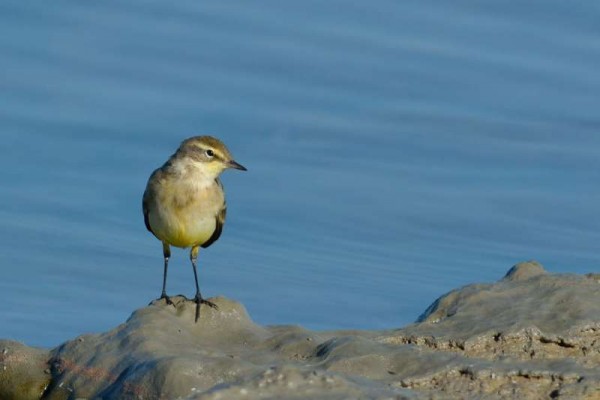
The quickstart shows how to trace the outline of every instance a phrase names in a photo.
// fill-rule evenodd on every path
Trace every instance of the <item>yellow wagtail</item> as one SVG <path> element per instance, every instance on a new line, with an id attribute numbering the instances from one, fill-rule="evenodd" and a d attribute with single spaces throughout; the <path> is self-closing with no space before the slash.
<path id="1" fill-rule="evenodd" d="M 166 292 L 166 280 L 171 246 L 182 248 L 191 247 L 190 258 L 193 268 L 196 287 L 195 301 L 197 322 L 201 303 L 217 308 L 215 304 L 203 298 L 199 290 L 196 261 L 200 247 L 207 248 L 220 237 L 226 217 L 226 205 L 223 187 L 218 176 L 226 169 L 231 168 L 246 171 L 245 167 L 235 161 L 226 147 L 220 140 L 210 136 L 196 136 L 184 140 L 176 151 L 163 165 L 152 173 L 148 181 L 143 197 L 143 211 L 146 228 L 163 243 L 164 266 L 163 283 L 160 299 L 164 299 L 169 304 L 173 304 Z"/>

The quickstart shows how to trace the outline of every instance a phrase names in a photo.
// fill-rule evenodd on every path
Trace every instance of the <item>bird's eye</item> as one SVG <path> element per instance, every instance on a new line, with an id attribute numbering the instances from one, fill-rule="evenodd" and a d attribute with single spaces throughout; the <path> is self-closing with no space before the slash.
<path id="1" fill-rule="evenodd" d="M 214 154 L 213 150 L 209 149 L 208 148 L 205 152 L 206 155 L 211 158 L 215 155 Z"/>

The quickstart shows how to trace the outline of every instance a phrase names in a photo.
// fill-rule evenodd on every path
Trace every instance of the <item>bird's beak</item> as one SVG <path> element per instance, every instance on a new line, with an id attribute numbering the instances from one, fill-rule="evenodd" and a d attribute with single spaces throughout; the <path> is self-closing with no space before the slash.
<path id="1" fill-rule="evenodd" d="M 243 171 L 247 171 L 247 169 L 245 167 L 233 160 L 230 160 L 228 163 L 228 167 L 231 168 L 237 169 Z"/>

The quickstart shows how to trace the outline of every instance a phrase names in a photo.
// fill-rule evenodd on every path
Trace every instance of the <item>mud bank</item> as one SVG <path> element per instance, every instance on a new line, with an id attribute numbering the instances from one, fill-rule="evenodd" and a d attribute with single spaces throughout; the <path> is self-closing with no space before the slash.
<path id="1" fill-rule="evenodd" d="M 212 298 L 220 310 L 202 307 L 200 321 L 194 324 L 195 304 L 182 297 L 174 297 L 175 308 L 160 301 L 135 311 L 127 321 L 107 333 L 83 335 L 50 350 L 31 348 L 12 340 L 0 340 L 0 400 L 42 399 L 47 400 L 88 399 L 338 399 L 359 398 L 382 399 L 502 399 L 506 398 L 525 399 L 556 398 L 571 399 L 600 399 L 600 274 L 576 275 L 548 274 L 536 261 L 515 265 L 504 278 L 494 284 L 473 284 L 453 291 L 437 299 L 413 325 L 391 331 L 309 331 L 297 326 L 259 326 L 251 320 L 242 304 L 223 297 Z"/>

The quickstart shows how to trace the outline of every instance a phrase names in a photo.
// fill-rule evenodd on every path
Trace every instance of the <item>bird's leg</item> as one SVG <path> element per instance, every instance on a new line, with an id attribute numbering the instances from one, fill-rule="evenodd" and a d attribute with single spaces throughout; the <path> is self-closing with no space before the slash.
<path id="1" fill-rule="evenodd" d="M 163 242 L 164 267 L 163 280 L 162 292 L 160 298 L 161 299 L 165 299 L 167 305 L 174 305 L 174 304 L 170 298 L 166 293 L 166 285 L 168 266 L 168 262 L 171 254 L 170 252 L 170 248 L 168 244 Z"/>
<path id="2" fill-rule="evenodd" d="M 200 292 L 198 281 L 197 268 L 197 258 L 199 250 L 199 246 L 195 246 L 191 248 L 190 258 L 193 268 L 195 280 L 196 290 L 195 298 L 194 299 L 196 303 L 196 307 L 195 322 L 197 322 L 199 318 L 200 312 L 200 304 L 206 304 L 214 309 L 218 309 L 217 305 L 203 298 Z"/>

